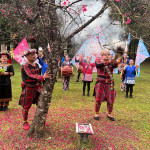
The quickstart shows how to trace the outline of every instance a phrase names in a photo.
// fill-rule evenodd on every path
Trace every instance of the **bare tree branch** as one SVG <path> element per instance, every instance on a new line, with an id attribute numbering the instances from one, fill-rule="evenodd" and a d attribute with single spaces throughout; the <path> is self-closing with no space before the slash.
<path id="1" fill-rule="evenodd" d="M 105 10 L 109 7 L 107 3 L 105 3 L 100 11 L 88 21 L 83 25 L 80 27 L 70 35 L 65 39 L 65 42 L 72 38 L 73 37 L 81 31 L 91 23 L 96 19 L 97 19 L 97 17 L 104 13 Z"/>
<path id="2" fill-rule="evenodd" d="M 74 2 L 73 2 L 64 8 L 66 9 L 71 6 L 83 0 L 78 0 Z"/>

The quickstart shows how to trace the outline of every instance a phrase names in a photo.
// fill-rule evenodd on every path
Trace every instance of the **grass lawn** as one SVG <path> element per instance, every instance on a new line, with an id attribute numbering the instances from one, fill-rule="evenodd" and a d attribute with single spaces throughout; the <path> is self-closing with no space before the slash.
<path id="1" fill-rule="evenodd" d="M 70 87 L 69 91 L 63 91 L 62 86 L 62 79 L 58 79 L 58 83 L 56 81 L 51 104 L 47 118 L 48 127 L 46 127 L 49 133 L 45 138 L 39 139 L 30 138 L 26 137 L 26 133 L 22 127 L 22 108 L 18 105 L 18 101 L 20 96 L 21 90 L 21 78 L 20 65 L 15 63 L 14 64 L 15 75 L 12 79 L 12 84 L 13 100 L 10 104 L 8 112 L 0 112 L 0 150 L 40 150 L 49 150 L 53 149 L 60 150 L 79 150 L 77 149 L 93 150 L 146 150 L 150 149 L 150 90 L 150 63 L 146 63 L 141 65 L 141 73 L 140 77 L 136 78 L 136 84 L 134 87 L 133 98 L 125 98 L 125 93 L 120 91 L 120 75 L 116 74 L 114 75 L 115 81 L 115 87 L 117 95 L 114 105 L 114 114 L 116 121 L 112 122 L 106 118 L 107 114 L 106 103 L 104 102 L 101 107 L 100 113 L 101 113 L 100 121 L 96 121 L 93 119 L 94 113 L 94 109 L 95 101 L 92 95 L 96 78 L 96 73 L 93 74 L 94 81 L 91 85 L 90 97 L 82 97 L 82 87 L 81 76 L 80 78 L 80 82 L 76 82 L 77 73 L 75 68 L 75 76 L 71 78 Z M 88 137 L 89 141 L 86 143 L 82 143 L 79 137 L 75 132 L 75 122 L 81 123 L 90 122 L 92 126 L 94 131 L 94 135 Z M 32 106 L 29 113 L 29 123 L 31 123 L 35 113 L 36 106 Z"/>

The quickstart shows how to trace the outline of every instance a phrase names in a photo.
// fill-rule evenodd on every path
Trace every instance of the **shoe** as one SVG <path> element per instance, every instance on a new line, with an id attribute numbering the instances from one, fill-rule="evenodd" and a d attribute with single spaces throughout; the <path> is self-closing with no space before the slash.
<path id="1" fill-rule="evenodd" d="M 90 94 L 88 92 L 87 96 L 90 97 Z"/>
<path id="2" fill-rule="evenodd" d="M 29 126 L 28 122 L 27 122 L 23 124 L 23 129 L 25 130 L 29 130 Z"/>
<path id="3" fill-rule="evenodd" d="M 3 106 L 1 106 L 0 109 L 0 111 L 3 111 Z"/>
<path id="4" fill-rule="evenodd" d="M 8 106 L 4 106 L 2 111 L 7 111 L 8 110 Z"/>
<path id="5" fill-rule="evenodd" d="M 79 82 L 79 80 L 76 80 L 76 82 Z"/>
<path id="6" fill-rule="evenodd" d="M 130 98 L 133 98 L 132 94 L 131 96 L 130 94 Z"/>
<path id="7" fill-rule="evenodd" d="M 115 118 L 113 117 L 111 117 L 107 115 L 107 116 L 111 121 L 115 121 Z"/>
<path id="8" fill-rule="evenodd" d="M 126 95 L 125 98 L 128 98 L 128 95 Z"/>
<path id="9" fill-rule="evenodd" d="M 94 115 L 94 120 L 98 120 L 99 122 L 100 117 L 95 117 Z"/>
<path id="10" fill-rule="evenodd" d="M 82 96 L 85 96 L 85 94 L 84 92 Z"/>

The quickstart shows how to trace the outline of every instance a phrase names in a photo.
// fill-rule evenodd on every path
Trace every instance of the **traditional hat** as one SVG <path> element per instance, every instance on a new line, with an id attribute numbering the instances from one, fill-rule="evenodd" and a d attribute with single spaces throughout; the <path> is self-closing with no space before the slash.
<path id="1" fill-rule="evenodd" d="M 28 49 L 24 51 L 22 55 L 22 57 L 32 53 L 36 53 L 36 49 Z"/>
<path id="2" fill-rule="evenodd" d="M 9 55 L 8 51 L 1 51 L 0 54 L 0 59 L 2 55 L 7 55 L 8 60 L 9 59 Z"/>

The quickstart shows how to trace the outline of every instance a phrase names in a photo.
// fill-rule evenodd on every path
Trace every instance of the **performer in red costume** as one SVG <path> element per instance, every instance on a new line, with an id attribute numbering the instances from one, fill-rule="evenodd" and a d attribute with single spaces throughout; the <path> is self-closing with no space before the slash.
<path id="1" fill-rule="evenodd" d="M 43 79 L 51 78 L 49 73 L 45 73 L 42 77 L 40 69 L 38 65 L 39 64 L 34 63 L 34 62 L 36 59 L 36 50 L 34 49 L 29 49 L 25 51 L 23 55 L 24 56 L 28 59 L 27 60 L 26 64 L 23 65 L 21 69 L 22 78 L 22 82 L 21 84 L 22 90 L 20 98 L 19 103 L 23 108 L 22 115 L 23 113 L 23 122 L 24 120 L 23 126 L 24 130 L 28 130 L 29 129 L 29 125 L 27 119 L 28 121 L 28 114 L 30 107 L 31 109 L 32 104 L 38 104 L 39 97 L 42 91 L 42 83 Z"/>
<path id="2" fill-rule="evenodd" d="M 83 96 L 85 96 L 85 91 L 86 85 L 86 83 L 88 88 L 87 89 L 87 95 L 89 98 L 90 94 L 90 84 L 93 80 L 92 75 L 93 68 L 95 67 L 95 63 L 89 63 L 91 62 L 91 58 L 93 57 L 87 57 L 87 63 L 84 62 L 83 59 L 81 60 L 80 65 L 84 66 L 83 67 L 83 79 L 82 77 L 83 85 Z"/>
<path id="3" fill-rule="evenodd" d="M 95 108 L 95 113 L 96 113 L 94 117 L 95 120 L 99 120 L 100 116 L 99 117 L 99 112 L 101 105 L 101 104 L 103 101 L 107 101 L 107 105 L 108 113 L 107 117 L 112 121 L 115 121 L 115 119 L 112 114 L 113 108 L 113 104 L 116 96 L 116 92 L 114 88 L 113 70 L 115 68 L 118 66 L 116 59 L 117 58 L 113 59 L 110 60 L 110 51 L 106 49 L 104 50 L 106 51 L 102 51 L 101 56 L 102 54 L 102 60 L 98 62 L 95 63 L 97 68 L 97 80 L 94 91 L 95 101 L 96 99 Z"/>

